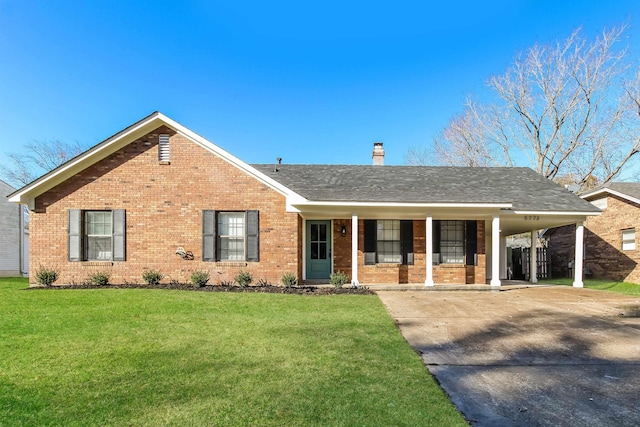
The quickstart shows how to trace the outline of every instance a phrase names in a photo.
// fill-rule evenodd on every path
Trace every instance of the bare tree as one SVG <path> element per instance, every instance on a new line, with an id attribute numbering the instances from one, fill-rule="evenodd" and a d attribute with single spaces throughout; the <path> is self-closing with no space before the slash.
<path id="1" fill-rule="evenodd" d="M 49 141 L 35 141 L 26 145 L 24 149 L 24 154 L 13 153 L 7 154 L 7 162 L 0 164 L 0 175 L 5 180 L 15 186 L 21 187 L 31 182 L 38 177 L 56 168 L 85 150 L 79 142 L 68 143 L 57 140 L 51 140 Z"/>
<path id="2" fill-rule="evenodd" d="M 509 140 L 503 129 L 503 112 L 490 105 L 479 105 L 469 98 L 465 102 L 465 109 L 462 113 L 453 117 L 439 137 L 434 140 L 437 161 L 442 164 L 458 166 L 513 166 L 513 161 L 510 154 Z"/>
<path id="3" fill-rule="evenodd" d="M 571 178 L 582 188 L 613 180 L 640 150 L 640 88 L 636 65 L 632 66 L 629 51 L 620 41 L 626 28 L 623 26 L 603 31 L 594 41 L 588 41 L 577 29 L 562 43 L 546 45 L 535 45 L 516 58 L 504 74 L 490 78 L 488 84 L 494 97 L 494 101 L 481 104 L 467 101 L 461 114 L 453 118 L 434 142 L 438 160 L 443 164 L 476 166 L 489 165 L 528 165 L 549 179 Z"/>

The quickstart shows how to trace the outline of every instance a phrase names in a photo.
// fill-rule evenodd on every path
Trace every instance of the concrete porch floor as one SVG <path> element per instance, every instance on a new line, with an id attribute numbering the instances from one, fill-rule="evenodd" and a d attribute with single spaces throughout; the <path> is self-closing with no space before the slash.
<path id="1" fill-rule="evenodd" d="M 369 284 L 363 283 L 359 286 L 365 286 L 370 289 L 376 291 L 494 291 L 498 292 L 519 289 L 539 287 L 552 287 L 557 285 L 547 284 L 533 284 L 526 281 L 508 280 L 503 280 L 501 286 L 497 287 L 493 287 L 488 284 L 470 284 L 466 285 L 450 284 L 435 284 L 435 286 L 426 286 L 423 284 Z M 325 280 L 307 280 L 302 283 L 306 286 L 332 286 Z M 350 284 L 346 284 L 345 287 L 350 287 Z"/>

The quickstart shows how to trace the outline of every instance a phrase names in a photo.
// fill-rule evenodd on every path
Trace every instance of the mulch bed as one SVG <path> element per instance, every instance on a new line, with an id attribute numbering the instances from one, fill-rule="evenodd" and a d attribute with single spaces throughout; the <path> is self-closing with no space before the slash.
<path id="1" fill-rule="evenodd" d="M 372 295 L 376 293 L 365 286 L 361 286 L 357 288 L 350 287 L 337 288 L 330 286 L 299 286 L 287 288 L 283 286 L 265 285 L 248 286 L 244 287 L 229 285 L 209 285 L 202 287 L 195 287 L 189 284 L 180 284 L 174 283 L 166 284 L 152 285 L 133 283 L 127 283 L 125 284 L 111 284 L 102 286 L 89 284 L 55 285 L 47 287 L 45 286 L 33 286 L 26 289 L 29 290 L 58 290 L 81 289 L 153 289 L 176 290 L 208 292 L 262 293 L 288 294 L 309 295 L 334 295 L 339 294 Z"/>

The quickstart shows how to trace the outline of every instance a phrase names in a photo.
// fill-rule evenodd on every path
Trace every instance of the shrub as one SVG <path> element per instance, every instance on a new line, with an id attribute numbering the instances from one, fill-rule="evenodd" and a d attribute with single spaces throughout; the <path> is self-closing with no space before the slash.
<path id="1" fill-rule="evenodd" d="M 163 275 L 160 271 L 153 269 L 151 269 L 143 272 L 142 277 L 144 281 L 147 285 L 158 285 L 163 278 L 164 278 L 164 273 Z"/>
<path id="2" fill-rule="evenodd" d="M 36 272 L 35 276 L 37 283 L 41 285 L 50 286 L 58 279 L 59 275 L 59 271 L 54 268 L 51 268 L 40 265 Z"/>
<path id="3" fill-rule="evenodd" d="M 349 280 L 345 273 L 341 271 L 336 272 L 330 275 L 330 284 L 334 286 L 336 288 L 342 288 Z"/>
<path id="4" fill-rule="evenodd" d="M 194 270 L 191 276 L 191 283 L 196 287 L 204 287 L 208 282 L 210 278 L 210 274 L 209 271 L 205 270 Z"/>
<path id="5" fill-rule="evenodd" d="M 293 273 L 284 273 L 281 278 L 281 281 L 283 285 L 287 288 L 289 288 L 297 285 L 298 284 L 298 280 L 295 274 Z"/>
<path id="6" fill-rule="evenodd" d="M 252 282 L 253 278 L 252 274 L 248 271 L 244 270 L 240 270 L 236 276 L 234 277 L 234 281 L 241 287 L 245 287 L 247 286 Z"/>
<path id="7" fill-rule="evenodd" d="M 97 272 L 90 275 L 88 280 L 91 284 L 99 286 L 103 286 L 108 285 L 110 278 L 110 274 L 105 272 Z"/>

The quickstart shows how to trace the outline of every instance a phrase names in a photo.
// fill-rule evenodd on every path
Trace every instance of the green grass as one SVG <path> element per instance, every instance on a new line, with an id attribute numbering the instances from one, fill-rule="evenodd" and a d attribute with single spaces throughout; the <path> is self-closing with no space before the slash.
<path id="1" fill-rule="evenodd" d="M 270 426 L 293 425 L 397 425 L 467 425 L 406 342 L 376 296 L 311 296 L 263 294 L 211 293 L 141 289 L 54 290 L 22 290 L 28 285 L 25 279 L 0 279 L 0 426 L 76 426 L 99 425 L 171 426 L 250 425 Z"/>
<path id="2" fill-rule="evenodd" d="M 617 282 L 608 280 L 596 279 L 584 279 L 584 288 L 608 291 L 627 295 L 640 296 L 640 285 L 638 284 L 626 282 Z M 540 283 L 545 283 L 563 285 L 572 286 L 573 282 L 573 278 L 561 278 L 557 279 L 541 280 Z"/>

